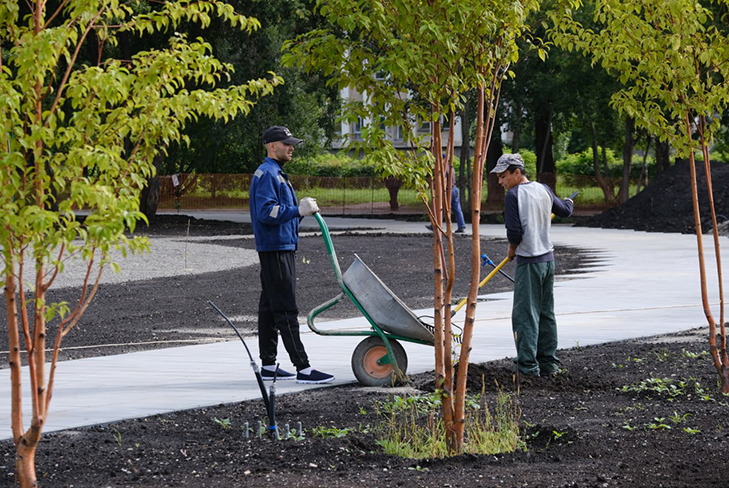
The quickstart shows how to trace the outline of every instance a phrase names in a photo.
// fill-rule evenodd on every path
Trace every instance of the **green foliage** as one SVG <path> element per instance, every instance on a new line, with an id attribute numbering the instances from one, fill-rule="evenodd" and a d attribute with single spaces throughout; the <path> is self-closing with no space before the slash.
<path id="1" fill-rule="evenodd" d="M 324 153 L 319 155 L 311 157 L 298 157 L 287 163 L 286 168 L 287 173 L 294 175 L 303 175 L 325 177 L 368 177 L 375 176 L 377 172 L 375 164 L 368 158 L 359 159 L 345 156 L 328 153 Z"/>
<path id="2" fill-rule="evenodd" d="M 323 439 L 332 438 L 341 438 L 345 437 L 355 430 L 351 428 L 343 428 L 331 427 L 317 426 L 312 430 L 312 434 L 316 437 L 325 438 Z"/>
<path id="3" fill-rule="evenodd" d="M 163 3 L 155 12 L 135 13 L 132 7 L 104 1 L 66 1 L 50 26 L 42 16 L 37 27 L 32 19 L 20 19 L 12 1 L 0 10 L 0 28 L 10 48 L 2 51 L 4 61 L 0 73 L 0 134 L 5 134 L 0 155 L 1 203 L 0 246 L 4 252 L 4 275 L 12 275 L 17 253 L 32 244 L 36 260 L 54 266 L 60 263 L 50 253 L 62 245 L 87 260 L 98 250 L 104 260 L 113 247 L 141 249 L 144 242 L 123 235 L 142 216 L 138 211 L 138 193 L 154 171 L 153 159 L 172 141 L 187 140 L 182 131 L 186 123 L 201 116 L 223 121 L 248 113 L 258 97 L 269 94 L 281 80 L 272 75 L 270 79 L 256 79 L 242 85 L 216 89 L 216 85 L 229 76 L 232 68 L 211 56 L 211 46 L 200 38 L 193 41 L 178 33 L 172 33 L 166 48 L 139 52 L 129 61 L 112 58 L 97 66 L 76 63 L 76 53 L 88 40 L 88 33 L 93 30 L 106 44 L 117 45 L 120 33 L 140 34 L 175 28 L 183 22 L 199 22 L 204 28 L 212 17 L 219 17 L 232 25 L 251 32 L 259 23 L 233 12 L 231 6 L 215 1 Z M 82 227 L 76 219 L 75 209 L 91 210 Z"/>
<path id="4" fill-rule="evenodd" d="M 204 117 L 189 124 L 185 131 L 191 143 L 174 145 L 163 163 L 162 173 L 167 174 L 196 172 L 201 173 L 252 173 L 266 154 L 260 136 L 269 125 L 284 125 L 306 142 L 296 148 L 297 157 L 316 155 L 329 144 L 335 133 L 335 120 L 340 111 L 338 89 L 326 85 L 326 80 L 318 73 L 306 74 L 295 68 L 283 67 L 281 63 L 281 47 L 283 42 L 316 27 L 322 19 L 312 12 L 311 2 L 304 0 L 278 0 L 274 2 L 263 2 L 259 0 L 230 0 L 235 10 L 257 18 L 261 27 L 250 35 L 241 36 L 236 28 L 224 22 L 212 20 L 208 35 L 214 55 L 234 68 L 227 83 L 233 85 L 242 83 L 263 73 L 274 72 L 286 81 L 271 94 L 252 107 L 249 115 L 226 124 Z"/>
<path id="5" fill-rule="evenodd" d="M 587 149 L 579 153 L 566 155 L 562 160 L 557 162 L 557 169 L 559 174 L 566 174 L 594 176 L 593 154 L 592 149 Z M 622 161 L 617 157 L 612 149 L 606 148 L 606 157 L 610 171 L 609 176 L 617 176 L 621 174 L 622 170 Z M 602 168 L 602 159 L 600 163 Z"/>
<path id="6" fill-rule="evenodd" d="M 216 18 L 248 33 L 260 27 L 256 20 L 235 13 L 232 6 L 216 0 L 181 0 L 151 4 L 134 0 L 123 3 L 113 0 L 68 0 L 61 2 L 22 2 L 11 0 L 0 2 L 0 244 L 8 314 L 8 332 L 14 372 L 20 378 L 20 337 L 26 337 L 24 362 L 34 371 L 30 436 L 24 437 L 23 414 L 13 415 L 14 440 L 32 452 L 38 444 L 51 399 L 57 354 L 47 376 L 42 350 L 46 349 L 46 321 L 58 320 L 53 350 L 57 353 L 63 337 L 76 325 L 95 294 L 105 267 L 119 268 L 111 259 L 112 250 L 122 255 L 147 249 L 149 241 L 126 236 L 144 216 L 139 210 L 139 193 L 155 171 L 154 163 L 174 141 L 190 142 L 183 130 L 187 124 L 203 116 L 222 123 L 247 114 L 260 97 L 271 94 L 281 80 L 273 74 L 240 84 L 221 87 L 233 73 L 232 66 L 215 58 L 199 31 Z M 79 259 L 87 265 L 86 281 L 80 286 L 77 306 L 46 303 L 46 292 L 68 259 Z M 153 34 L 169 38 L 160 47 L 122 56 L 122 48 L 129 39 Z M 197 26 L 198 34 L 193 38 L 177 31 L 183 24 Z M 20 470 L 20 485 L 31 486 L 30 466 Z M 34 278 L 35 290 L 33 301 L 26 298 L 25 291 Z M 13 407 L 20 405 L 21 388 L 13 388 Z M 80 56 L 88 50 L 99 51 L 91 63 Z M 76 214 L 80 209 L 87 214 L 82 223 Z M 32 462 L 33 455 L 20 456 Z"/>
<path id="7" fill-rule="evenodd" d="M 701 399 L 705 401 L 712 401 L 712 399 L 698 381 L 694 379 L 675 381 L 669 378 L 649 378 L 638 383 L 630 385 L 623 386 L 620 390 L 627 393 L 643 393 L 648 394 L 652 393 L 667 398 L 670 402 L 679 397 L 695 394 Z"/>
<path id="8" fill-rule="evenodd" d="M 232 427 L 232 424 L 230 419 L 228 418 L 220 419 L 216 417 L 213 417 L 213 422 L 219 425 L 224 429 L 228 429 Z"/>
<path id="9" fill-rule="evenodd" d="M 441 412 L 441 395 L 433 393 L 428 395 L 394 396 L 389 402 L 377 402 L 374 407 L 383 420 L 376 432 L 378 438 L 377 442 L 387 454 L 416 459 L 443 457 L 448 454 L 445 438 L 445 427 Z M 488 405 L 483 395 L 470 396 L 466 398 L 466 435 L 464 452 L 475 454 L 493 454 L 513 451 L 525 448 L 524 443 L 519 434 L 520 411 L 515 401 L 510 395 L 499 392 L 493 406 Z"/>
<path id="10" fill-rule="evenodd" d="M 586 28 L 572 15 L 583 3 L 578 0 L 563 3 L 563 8 L 551 12 L 555 28 L 550 35 L 556 44 L 570 51 L 576 50 L 592 58 L 592 63 L 600 65 L 623 84 L 623 88 L 612 96 L 612 103 L 620 112 L 635 119 L 637 125 L 644 127 L 664 141 L 669 141 L 680 157 L 685 157 L 696 146 L 696 142 L 686 130 L 686 117 L 705 114 L 720 114 L 729 96 L 729 86 L 726 82 L 729 70 L 725 60 L 729 52 L 729 38 L 714 25 L 711 11 L 692 0 L 674 0 L 670 2 L 659 0 L 597 0 L 594 5 L 594 28 Z M 707 141 L 719 126 L 720 117 L 712 117 L 703 129 Z M 720 4 L 728 5 L 725 0 L 720 0 Z"/>
<path id="11" fill-rule="evenodd" d="M 519 57 L 515 39 L 523 32 L 525 15 L 539 6 L 535 1 L 511 2 L 472 0 L 448 0 L 429 4 L 411 0 L 370 0 L 353 4 L 344 0 L 320 0 L 316 3 L 318 12 L 330 23 L 284 44 L 284 64 L 301 67 L 312 73 L 322 73 L 329 78 L 329 84 L 338 88 L 348 87 L 367 95 L 366 103 L 354 101 L 345 105 L 342 119 L 347 122 L 370 120 L 380 122 L 363 128 L 361 141 L 344 141 L 349 147 L 371 151 L 372 159 L 385 176 L 395 176 L 421 191 L 425 198 L 434 159 L 433 155 L 426 154 L 430 149 L 430 140 L 412 129 L 421 121 L 436 121 L 462 105 L 462 95 L 492 75 L 487 71 L 506 67 Z M 384 127 L 402 127 L 406 145 L 417 149 L 413 151 L 397 151 L 386 135 Z M 374 73 L 384 73 L 384 79 L 378 79 Z"/>

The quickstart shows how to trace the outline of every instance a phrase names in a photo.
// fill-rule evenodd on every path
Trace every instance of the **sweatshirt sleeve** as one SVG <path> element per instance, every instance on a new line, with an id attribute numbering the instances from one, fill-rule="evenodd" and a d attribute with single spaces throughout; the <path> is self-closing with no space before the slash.
<path id="1" fill-rule="evenodd" d="M 552 195 L 552 213 L 557 216 L 562 217 L 568 217 L 572 214 L 574 206 L 573 201 L 563 200 L 559 198 L 552 192 L 551 188 L 547 187 Z"/>
<path id="2" fill-rule="evenodd" d="M 518 245 L 522 241 L 523 232 L 518 205 L 518 186 L 508 191 L 505 197 L 505 222 L 507 238 L 510 244 Z"/>
<path id="3" fill-rule="evenodd" d="M 286 201 L 282 197 L 278 181 L 273 174 L 265 172 L 261 177 L 256 188 L 257 217 L 260 222 L 270 225 L 278 225 L 300 217 L 298 207 Z"/>

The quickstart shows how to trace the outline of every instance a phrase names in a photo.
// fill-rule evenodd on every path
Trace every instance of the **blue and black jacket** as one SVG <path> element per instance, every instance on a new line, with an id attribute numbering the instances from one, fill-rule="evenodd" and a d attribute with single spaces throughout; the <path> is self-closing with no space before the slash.
<path id="1" fill-rule="evenodd" d="M 299 223 L 301 219 L 298 208 L 298 201 L 293 187 L 288 179 L 288 175 L 284 173 L 276 160 L 267 157 L 255 172 L 251 181 L 250 192 L 250 214 L 258 252 L 285 251 L 293 251 L 297 249 L 299 236 Z"/>

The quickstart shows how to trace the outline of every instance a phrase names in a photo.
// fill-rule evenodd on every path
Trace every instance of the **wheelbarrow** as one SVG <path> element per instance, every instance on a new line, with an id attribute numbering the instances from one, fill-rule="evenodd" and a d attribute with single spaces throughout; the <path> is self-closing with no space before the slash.
<path id="1" fill-rule="evenodd" d="M 425 345 L 434 345 L 434 336 L 433 327 L 420 319 L 396 296 L 355 253 L 354 263 L 342 274 L 327 225 L 319 213 L 313 215 L 320 227 L 335 275 L 337 281 L 342 290 L 338 295 L 313 309 L 307 316 L 307 324 L 312 331 L 321 335 L 350 336 L 366 336 L 355 348 L 352 357 L 351 364 L 354 375 L 361 384 L 368 386 L 383 386 L 399 384 L 405 377 L 408 362 L 406 353 L 400 342 L 408 342 Z M 344 299 L 346 296 L 353 302 L 369 323 L 371 330 L 361 330 L 321 329 L 315 325 L 315 318 L 320 314 Z"/>

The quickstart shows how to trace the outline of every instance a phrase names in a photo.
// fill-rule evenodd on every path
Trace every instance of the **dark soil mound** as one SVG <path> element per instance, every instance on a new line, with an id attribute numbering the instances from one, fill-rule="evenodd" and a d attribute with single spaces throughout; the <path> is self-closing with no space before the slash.
<path id="1" fill-rule="evenodd" d="M 608 210 L 579 224 L 590 227 L 630 229 L 652 232 L 670 232 L 693 233 L 695 229 L 693 207 L 691 195 L 690 167 L 688 162 L 678 162 L 662 173 L 642 191 L 622 205 Z M 729 164 L 712 163 L 711 168 L 714 200 L 719 223 L 729 220 Z M 697 170 L 702 229 L 705 233 L 713 228 L 708 203 L 708 193 L 706 189 L 706 178 L 702 162 L 697 162 Z"/>

